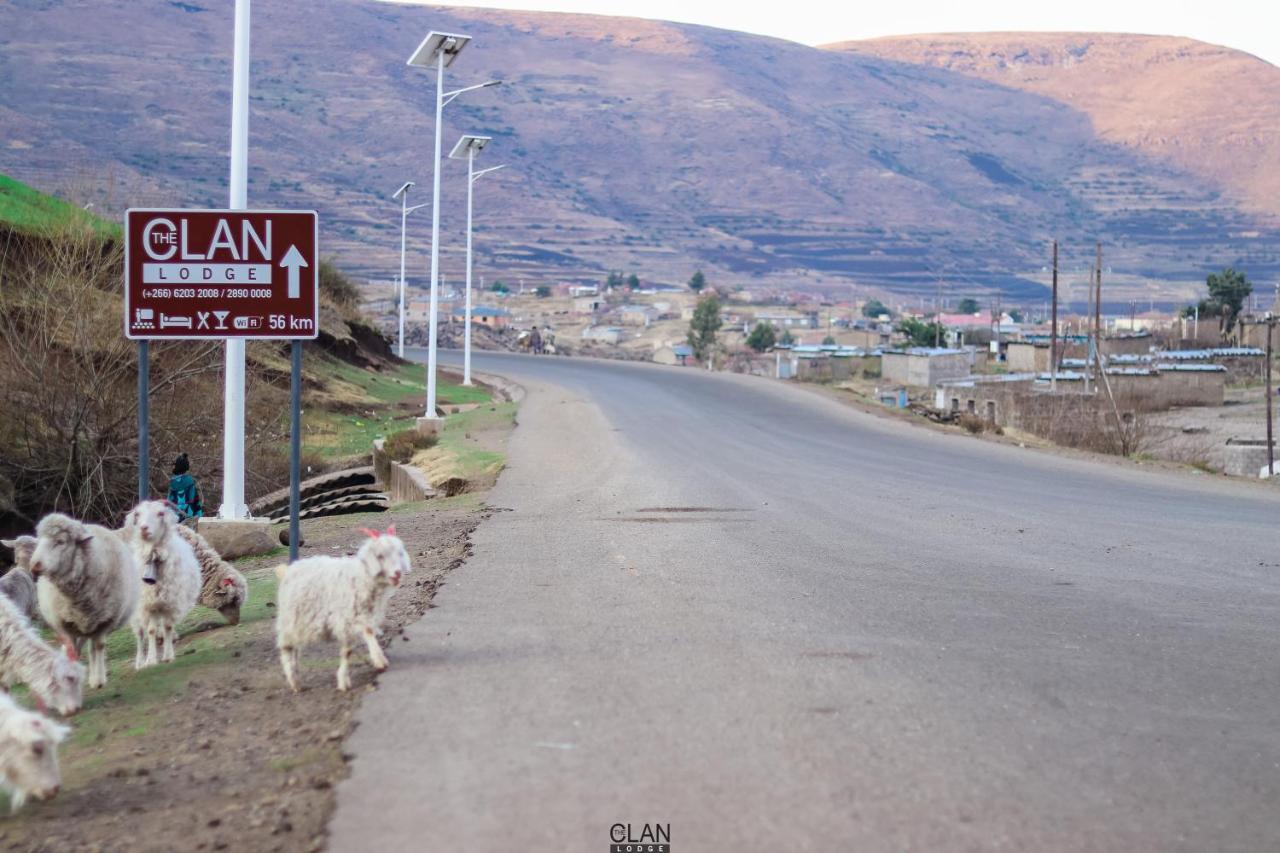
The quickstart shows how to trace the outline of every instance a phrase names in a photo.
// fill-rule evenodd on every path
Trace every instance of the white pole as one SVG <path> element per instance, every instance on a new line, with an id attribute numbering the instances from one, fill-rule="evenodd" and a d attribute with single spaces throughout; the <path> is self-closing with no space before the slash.
<path id="1" fill-rule="evenodd" d="M 226 342 L 226 355 L 224 401 L 224 429 L 223 494 L 218 516 L 227 519 L 243 519 L 249 517 L 245 499 L 244 472 L 245 382 L 245 341 L 230 338 Z M 250 48 L 250 0 L 236 0 L 234 22 L 234 45 L 229 208 L 239 210 L 247 208 L 248 103 Z"/>
<path id="2" fill-rule="evenodd" d="M 402 195 L 402 233 L 400 259 L 399 296 L 398 337 L 397 353 L 399 357 L 403 358 L 404 354 L 406 295 L 405 273 L 406 255 L 407 200 L 408 189 Z"/>
<path id="3" fill-rule="evenodd" d="M 437 418 L 436 393 L 437 337 L 439 242 L 439 223 L 442 122 L 445 51 L 440 50 L 437 71 L 437 93 L 435 123 L 435 138 L 433 168 L 433 202 L 431 260 L 431 274 L 427 388 L 427 396 L 425 417 L 431 419 Z"/>
<path id="4" fill-rule="evenodd" d="M 465 322 L 464 335 L 464 372 L 463 385 L 471 386 L 471 338 L 472 302 L 472 223 L 474 147 L 468 147 L 468 172 L 466 270 Z"/>

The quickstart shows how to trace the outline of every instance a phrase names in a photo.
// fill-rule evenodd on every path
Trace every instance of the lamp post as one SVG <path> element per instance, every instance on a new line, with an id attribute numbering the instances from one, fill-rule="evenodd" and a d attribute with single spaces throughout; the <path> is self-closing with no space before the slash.
<path id="1" fill-rule="evenodd" d="M 407 202 L 408 191 L 414 186 L 415 182 L 409 181 L 402 185 L 393 195 L 393 199 L 398 198 L 402 200 L 402 220 L 400 258 L 397 354 L 403 359 L 404 353 L 406 294 L 405 263 L 407 214 L 426 206 L 426 202 L 409 208 Z"/>
<path id="2" fill-rule="evenodd" d="M 483 175 L 502 169 L 504 165 L 495 166 L 476 172 L 474 168 L 475 155 L 483 150 L 491 141 L 491 137 L 463 135 L 448 156 L 452 159 L 460 159 L 465 155 L 468 163 L 466 247 L 466 269 L 464 333 L 464 372 L 463 385 L 471 387 L 471 327 L 472 305 L 472 256 L 473 188 L 474 182 Z"/>
<path id="3" fill-rule="evenodd" d="M 439 216 L 442 116 L 444 106 L 460 95 L 478 89 L 498 85 L 501 81 L 492 81 L 448 92 L 444 90 L 444 70 L 451 66 L 463 49 L 471 40 L 469 36 L 431 31 L 406 62 L 409 66 L 435 67 L 437 73 L 433 175 L 431 271 L 426 410 L 423 420 L 430 422 L 438 419 L 436 404 L 436 380 L 439 273 Z"/>
<path id="4" fill-rule="evenodd" d="M 244 340 L 228 338 L 225 345 L 223 478 L 222 501 L 218 515 L 225 519 L 244 519 L 249 516 L 245 500 L 244 447 L 245 433 L 245 377 L 246 353 Z M 235 210 L 247 208 L 247 185 L 250 37 L 250 0 L 236 0 L 234 22 L 233 80 L 229 194 L 229 208 Z"/>

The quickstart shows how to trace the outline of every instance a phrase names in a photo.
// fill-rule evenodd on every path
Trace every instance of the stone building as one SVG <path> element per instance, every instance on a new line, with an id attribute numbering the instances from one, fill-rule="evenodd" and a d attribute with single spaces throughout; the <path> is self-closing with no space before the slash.
<path id="1" fill-rule="evenodd" d="M 913 348 L 899 351 L 890 351 L 882 353 L 881 374 L 885 382 L 917 387 L 931 388 L 943 381 L 963 378 L 971 374 L 973 355 L 971 351 L 942 348 Z"/>

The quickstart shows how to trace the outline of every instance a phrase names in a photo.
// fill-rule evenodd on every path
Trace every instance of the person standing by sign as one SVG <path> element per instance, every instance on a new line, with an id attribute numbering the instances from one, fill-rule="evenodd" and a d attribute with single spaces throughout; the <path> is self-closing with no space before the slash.
<path id="1" fill-rule="evenodd" d="M 190 518 L 200 518 L 203 514 L 202 498 L 196 480 L 189 474 L 190 466 L 188 453 L 184 452 L 173 462 L 173 475 L 170 479 L 168 500 L 173 506 L 179 517 L 180 523 Z"/>

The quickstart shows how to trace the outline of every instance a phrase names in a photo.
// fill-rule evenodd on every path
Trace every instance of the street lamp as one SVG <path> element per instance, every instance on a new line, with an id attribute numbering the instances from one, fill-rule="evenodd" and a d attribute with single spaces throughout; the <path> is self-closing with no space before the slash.
<path id="1" fill-rule="evenodd" d="M 444 90 L 444 70 L 451 66 L 463 49 L 471 40 L 469 36 L 431 31 L 407 61 L 408 66 L 435 67 L 437 75 L 433 173 L 431 271 L 426 411 L 424 420 L 434 420 L 438 418 L 436 406 L 436 377 L 439 273 L 439 219 L 442 113 L 445 105 L 461 94 L 478 89 L 498 85 L 501 81 L 492 81 L 448 92 Z"/>
<path id="2" fill-rule="evenodd" d="M 464 331 L 464 372 L 463 385 L 468 386 L 473 384 L 471 380 L 472 267 L 472 237 L 473 187 L 475 180 L 484 175 L 504 168 L 504 165 L 495 166 L 476 172 L 474 168 L 474 158 L 491 142 L 491 137 L 464 135 L 459 140 L 449 155 L 450 159 L 461 159 L 465 156 L 468 162 L 466 249 L 466 285 Z"/>
<path id="3" fill-rule="evenodd" d="M 407 207 L 407 197 L 409 189 L 415 186 L 415 182 L 409 181 L 402 185 L 393 195 L 393 199 L 398 198 L 402 200 L 402 226 L 400 262 L 398 323 L 397 355 L 403 359 L 404 351 L 406 296 L 405 261 L 406 241 L 406 222 L 408 214 L 427 205 L 423 203 L 412 207 Z"/>

